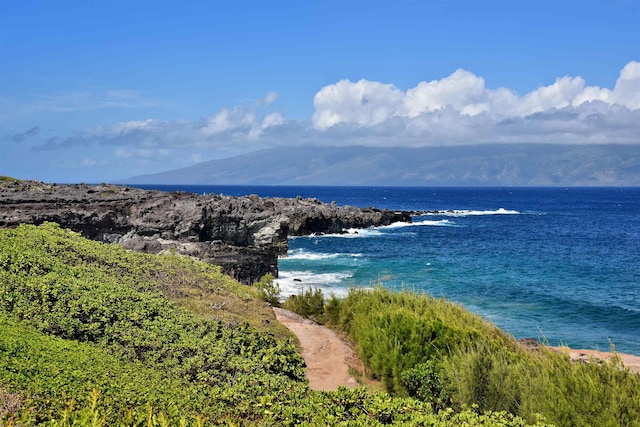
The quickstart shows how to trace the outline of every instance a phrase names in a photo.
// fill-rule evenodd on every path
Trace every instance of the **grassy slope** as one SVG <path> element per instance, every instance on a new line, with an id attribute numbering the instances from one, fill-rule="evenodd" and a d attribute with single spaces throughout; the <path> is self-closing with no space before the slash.
<path id="1" fill-rule="evenodd" d="M 526 351 L 509 335 L 458 305 L 429 296 L 407 291 L 394 292 L 378 286 L 372 290 L 352 289 L 346 299 L 326 310 L 325 315 L 338 328 L 348 333 L 357 344 L 359 354 L 373 376 L 382 380 L 393 395 L 421 394 L 404 375 L 417 366 L 427 367 L 413 371 L 413 376 L 432 388 L 423 391 L 435 405 L 446 399 L 455 407 L 477 405 L 479 410 L 507 411 L 533 421 L 539 413 L 556 425 L 640 426 L 640 375 L 623 368 L 619 360 L 608 363 L 572 363 L 568 356 L 554 352 L 543 347 L 536 351 Z"/>
<path id="2" fill-rule="evenodd" d="M 95 387 L 104 390 L 109 405 L 115 404 L 114 411 L 154 401 L 162 396 L 162 408 L 171 401 L 180 402 L 180 414 L 199 413 L 216 418 L 230 413 L 248 417 L 255 416 L 251 408 L 241 408 L 241 401 L 256 398 L 255 385 L 299 388 L 304 389 L 303 362 L 291 340 L 275 338 L 273 332 L 282 337 L 286 332 L 274 322 L 265 323 L 261 320 L 274 317 L 266 305 L 252 298 L 248 288 L 234 282 L 214 267 L 176 256 L 158 257 L 128 252 L 121 248 L 92 242 L 52 224 L 39 227 L 23 226 L 15 230 L 2 230 L 0 258 L 0 306 L 4 314 L 2 332 L 10 335 L 4 341 L 3 382 L 24 393 L 42 416 L 48 407 L 54 412 L 65 403 L 66 396 L 80 396 Z M 226 303 L 220 311 L 212 308 L 203 315 L 194 315 L 170 300 L 160 290 L 183 301 L 189 293 L 203 295 L 197 305 Z M 119 381 L 149 369 L 142 377 L 150 380 Z M 190 394 L 198 398 L 185 400 Z M 222 408 L 220 402 L 232 404 Z M 251 314 L 242 314 L 248 308 Z"/>
<path id="3" fill-rule="evenodd" d="M 6 400 L 2 406 L 6 423 L 65 425 L 200 425 L 205 417 L 211 424 L 252 425 L 345 425 L 416 424 L 440 426 L 467 423 L 471 425 L 524 425 L 523 420 L 501 413 L 479 415 L 469 411 L 432 413 L 429 403 L 370 392 L 362 389 L 323 393 L 309 391 L 303 376 L 304 364 L 295 346 L 265 304 L 253 298 L 253 291 L 222 275 L 216 267 L 172 255 L 161 257 L 128 252 L 121 248 L 88 241 L 51 223 L 37 227 L 24 225 L 14 230 L 0 230 L 0 394 Z"/>

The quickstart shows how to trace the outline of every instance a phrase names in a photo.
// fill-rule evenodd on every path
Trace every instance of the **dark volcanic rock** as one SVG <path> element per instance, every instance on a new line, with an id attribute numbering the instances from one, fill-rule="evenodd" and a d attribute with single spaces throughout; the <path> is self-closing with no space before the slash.
<path id="1" fill-rule="evenodd" d="M 216 195 L 199 195 L 183 192 L 164 192 L 109 185 L 61 185 L 40 183 L 32 181 L 0 181 L 0 227 L 14 227 L 22 223 L 39 224 L 49 221 L 82 233 L 85 237 L 100 241 L 120 244 L 131 250 L 156 253 L 172 248 L 181 253 L 221 266 L 224 272 L 245 283 L 251 283 L 270 271 L 277 277 L 277 257 L 287 253 L 287 236 L 292 235 L 307 235 L 315 233 L 340 233 L 345 229 L 384 225 L 399 221 L 411 222 L 411 217 L 408 213 L 325 204 L 315 199 L 261 198 L 255 195 L 236 197 Z"/>

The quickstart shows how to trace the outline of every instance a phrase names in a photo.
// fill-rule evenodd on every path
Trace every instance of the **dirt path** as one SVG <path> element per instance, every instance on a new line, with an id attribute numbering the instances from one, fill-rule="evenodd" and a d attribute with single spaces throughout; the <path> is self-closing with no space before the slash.
<path id="1" fill-rule="evenodd" d="M 280 308 L 273 308 L 274 312 L 278 320 L 292 331 L 299 339 L 302 349 L 302 353 L 307 365 L 307 376 L 310 388 L 316 390 L 335 390 L 340 386 L 351 388 L 358 387 L 356 380 L 349 375 L 350 361 L 357 360 L 354 353 L 332 330 L 317 324 L 294 313 Z"/>
<path id="2" fill-rule="evenodd" d="M 357 356 L 351 348 L 345 344 L 335 332 L 295 313 L 279 308 L 273 308 L 277 319 L 297 336 L 302 348 L 302 353 L 307 365 L 307 376 L 310 388 L 316 390 L 335 390 L 340 386 L 351 388 L 357 387 L 358 383 L 349 373 L 350 366 L 361 367 Z M 610 359 L 613 355 L 607 352 L 602 352 L 594 350 L 572 349 L 565 347 L 551 347 L 554 351 L 567 352 L 573 361 L 589 361 L 590 356 L 596 359 Z M 622 363 L 633 372 L 640 372 L 640 356 L 618 353 Z"/>

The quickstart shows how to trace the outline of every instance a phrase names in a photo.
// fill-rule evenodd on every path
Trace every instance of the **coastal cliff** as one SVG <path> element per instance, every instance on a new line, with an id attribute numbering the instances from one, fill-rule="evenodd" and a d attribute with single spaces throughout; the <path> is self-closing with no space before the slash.
<path id="1" fill-rule="evenodd" d="M 362 228 L 385 225 L 400 221 L 410 222 L 412 217 L 408 213 L 323 203 L 316 199 L 261 198 L 256 195 L 237 197 L 212 194 L 200 195 L 184 192 L 166 192 L 111 185 L 58 185 L 31 181 L 5 180 L 0 183 L 0 227 L 15 227 L 21 223 L 38 224 L 49 221 L 81 233 L 85 237 L 99 241 L 119 244 L 131 250 L 154 253 L 170 250 L 220 266 L 225 273 L 244 283 L 251 284 L 268 272 L 278 276 L 277 257 L 288 253 L 287 237 L 326 233 L 340 233 L 346 228 Z"/>

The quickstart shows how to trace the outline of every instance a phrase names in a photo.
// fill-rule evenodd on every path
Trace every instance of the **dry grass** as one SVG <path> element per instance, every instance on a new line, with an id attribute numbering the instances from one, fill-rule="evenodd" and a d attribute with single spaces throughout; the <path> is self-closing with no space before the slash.
<path id="1" fill-rule="evenodd" d="M 4 420 L 6 417 L 16 413 L 21 407 L 23 402 L 21 396 L 15 393 L 11 393 L 7 391 L 0 385 L 0 421 Z"/>
<path id="2" fill-rule="evenodd" d="M 253 288 L 239 283 L 220 272 L 218 267 L 194 262 L 178 255 L 168 255 L 163 257 L 164 261 L 172 265 L 171 274 L 156 275 L 151 278 L 165 295 L 181 307 L 197 315 L 210 320 L 218 320 L 230 325 L 234 325 L 247 323 L 259 330 L 272 333 L 277 339 L 291 337 L 291 332 L 277 321 L 270 305 L 256 297 L 257 291 Z"/>

